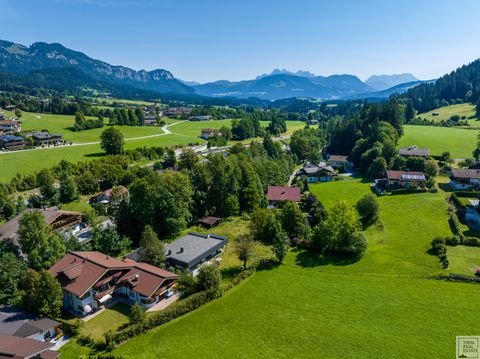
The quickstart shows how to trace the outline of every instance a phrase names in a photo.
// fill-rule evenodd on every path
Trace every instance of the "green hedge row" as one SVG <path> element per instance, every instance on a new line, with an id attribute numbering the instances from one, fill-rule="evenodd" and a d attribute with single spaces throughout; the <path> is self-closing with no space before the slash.
<path id="1" fill-rule="evenodd" d="M 222 296 L 224 292 L 232 288 L 248 277 L 255 273 L 255 269 L 253 268 L 241 272 L 226 286 L 222 288 L 224 290 L 215 292 L 209 291 L 204 291 L 193 294 L 185 299 L 174 303 L 165 309 L 152 315 L 147 317 L 142 323 L 131 325 L 119 331 L 108 331 L 105 335 L 105 344 L 107 348 L 111 350 L 117 345 L 158 326 L 165 324 L 172 320 L 190 312 L 209 302 L 214 299 Z"/>

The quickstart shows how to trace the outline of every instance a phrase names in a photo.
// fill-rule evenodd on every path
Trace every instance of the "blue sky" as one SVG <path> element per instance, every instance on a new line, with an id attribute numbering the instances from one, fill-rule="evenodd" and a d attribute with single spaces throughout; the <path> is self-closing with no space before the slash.
<path id="1" fill-rule="evenodd" d="M 166 68 L 179 78 L 204 82 L 222 79 L 236 80 L 253 78 L 274 68 L 303 69 L 322 75 L 337 73 L 350 73 L 365 79 L 372 74 L 411 72 L 420 79 L 434 78 L 480 57 L 480 41 L 479 0 L 399 0 L 393 1 L 315 0 L 61 0 L 0 0 L 0 38 L 29 45 L 35 41 L 58 42 L 106 62 L 142 69 Z"/>

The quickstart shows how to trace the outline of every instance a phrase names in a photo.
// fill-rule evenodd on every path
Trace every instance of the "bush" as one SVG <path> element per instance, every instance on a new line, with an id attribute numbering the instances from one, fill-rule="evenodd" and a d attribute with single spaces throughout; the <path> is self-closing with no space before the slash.
<path id="1" fill-rule="evenodd" d="M 480 238 L 474 237 L 465 237 L 462 242 L 463 245 L 476 247 L 480 247 Z"/>
<path id="2" fill-rule="evenodd" d="M 460 244 L 460 237 L 457 235 L 453 235 L 455 236 L 449 237 L 446 240 L 446 244 L 452 246 L 458 246 L 456 245 Z"/>
<path id="3" fill-rule="evenodd" d="M 432 240 L 431 245 L 432 249 L 432 253 L 439 256 L 439 257 L 446 254 L 446 242 L 444 238 L 440 237 L 437 237 Z"/>
<path id="4" fill-rule="evenodd" d="M 199 290 L 212 291 L 214 292 L 219 290 L 222 279 L 221 274 L 217 266 L 213 265 L 203 265 L 200 269 L 197 278 L 197 285 Z"/>
<path id="5" fill-rule="evenodd" d="M 146 318 L 146 314 L 143 308 L 137 303 L 135 303 L 130 309 L 130 314 L 129 319 L 131 324 L 138 324 L 142 323 L 145 319 Z"/>
<path id="6" fill-rule="evenodd" d="M 452 230 L 454 234 L 458 236 L 460 238 L 460 242 L 462 243 L 465 237 L 462 231 L 460 222 L 456 213 L 454 212 L 450 212 L 449 217 L 449 223 Z"/>
<path id="7" fill-rule="evenodd" d="M 378 217 L 379 207 L 376 197 L 372 194 L 367 194 L 361 198 L 356 204 L 356 208 L 360 216 L 363 223 L 366 224 L 370 224 L 376 221 Z"/>
<path id="8" fill-rule="evenodd" d="M 61 328 L 66 335 L 70 337 L 76 336 L 76 335 L 80 334 L 81 330 L 82 329 L 84 325 L 84 321 L 80 319 L 77 318 L 70 322 L 64 322 L 61 327 Z"/>

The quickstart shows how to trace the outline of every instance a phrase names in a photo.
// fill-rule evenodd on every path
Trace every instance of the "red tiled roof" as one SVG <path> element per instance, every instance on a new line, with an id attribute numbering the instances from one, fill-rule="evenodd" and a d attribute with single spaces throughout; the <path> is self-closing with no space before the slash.
<path id="1" fill-rule="evenodd" d="M 301 192 L 299 187 L 294 187 L 274 186 L 268 186 L 267 199 L 271 201 L 288 201 L 286 200 L 297 202 L 301 201 Z"/>

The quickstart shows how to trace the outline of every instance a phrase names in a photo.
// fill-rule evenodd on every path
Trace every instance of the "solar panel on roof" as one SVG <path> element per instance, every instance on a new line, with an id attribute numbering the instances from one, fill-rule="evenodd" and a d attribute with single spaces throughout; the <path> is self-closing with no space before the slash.
<path id="1" fill-rule="evenodd" d="M 417 175 L 405 174 L 401 176 L 402 179 L 411 180 L 425 180 L 425 176 L 421 175 Z"/>

